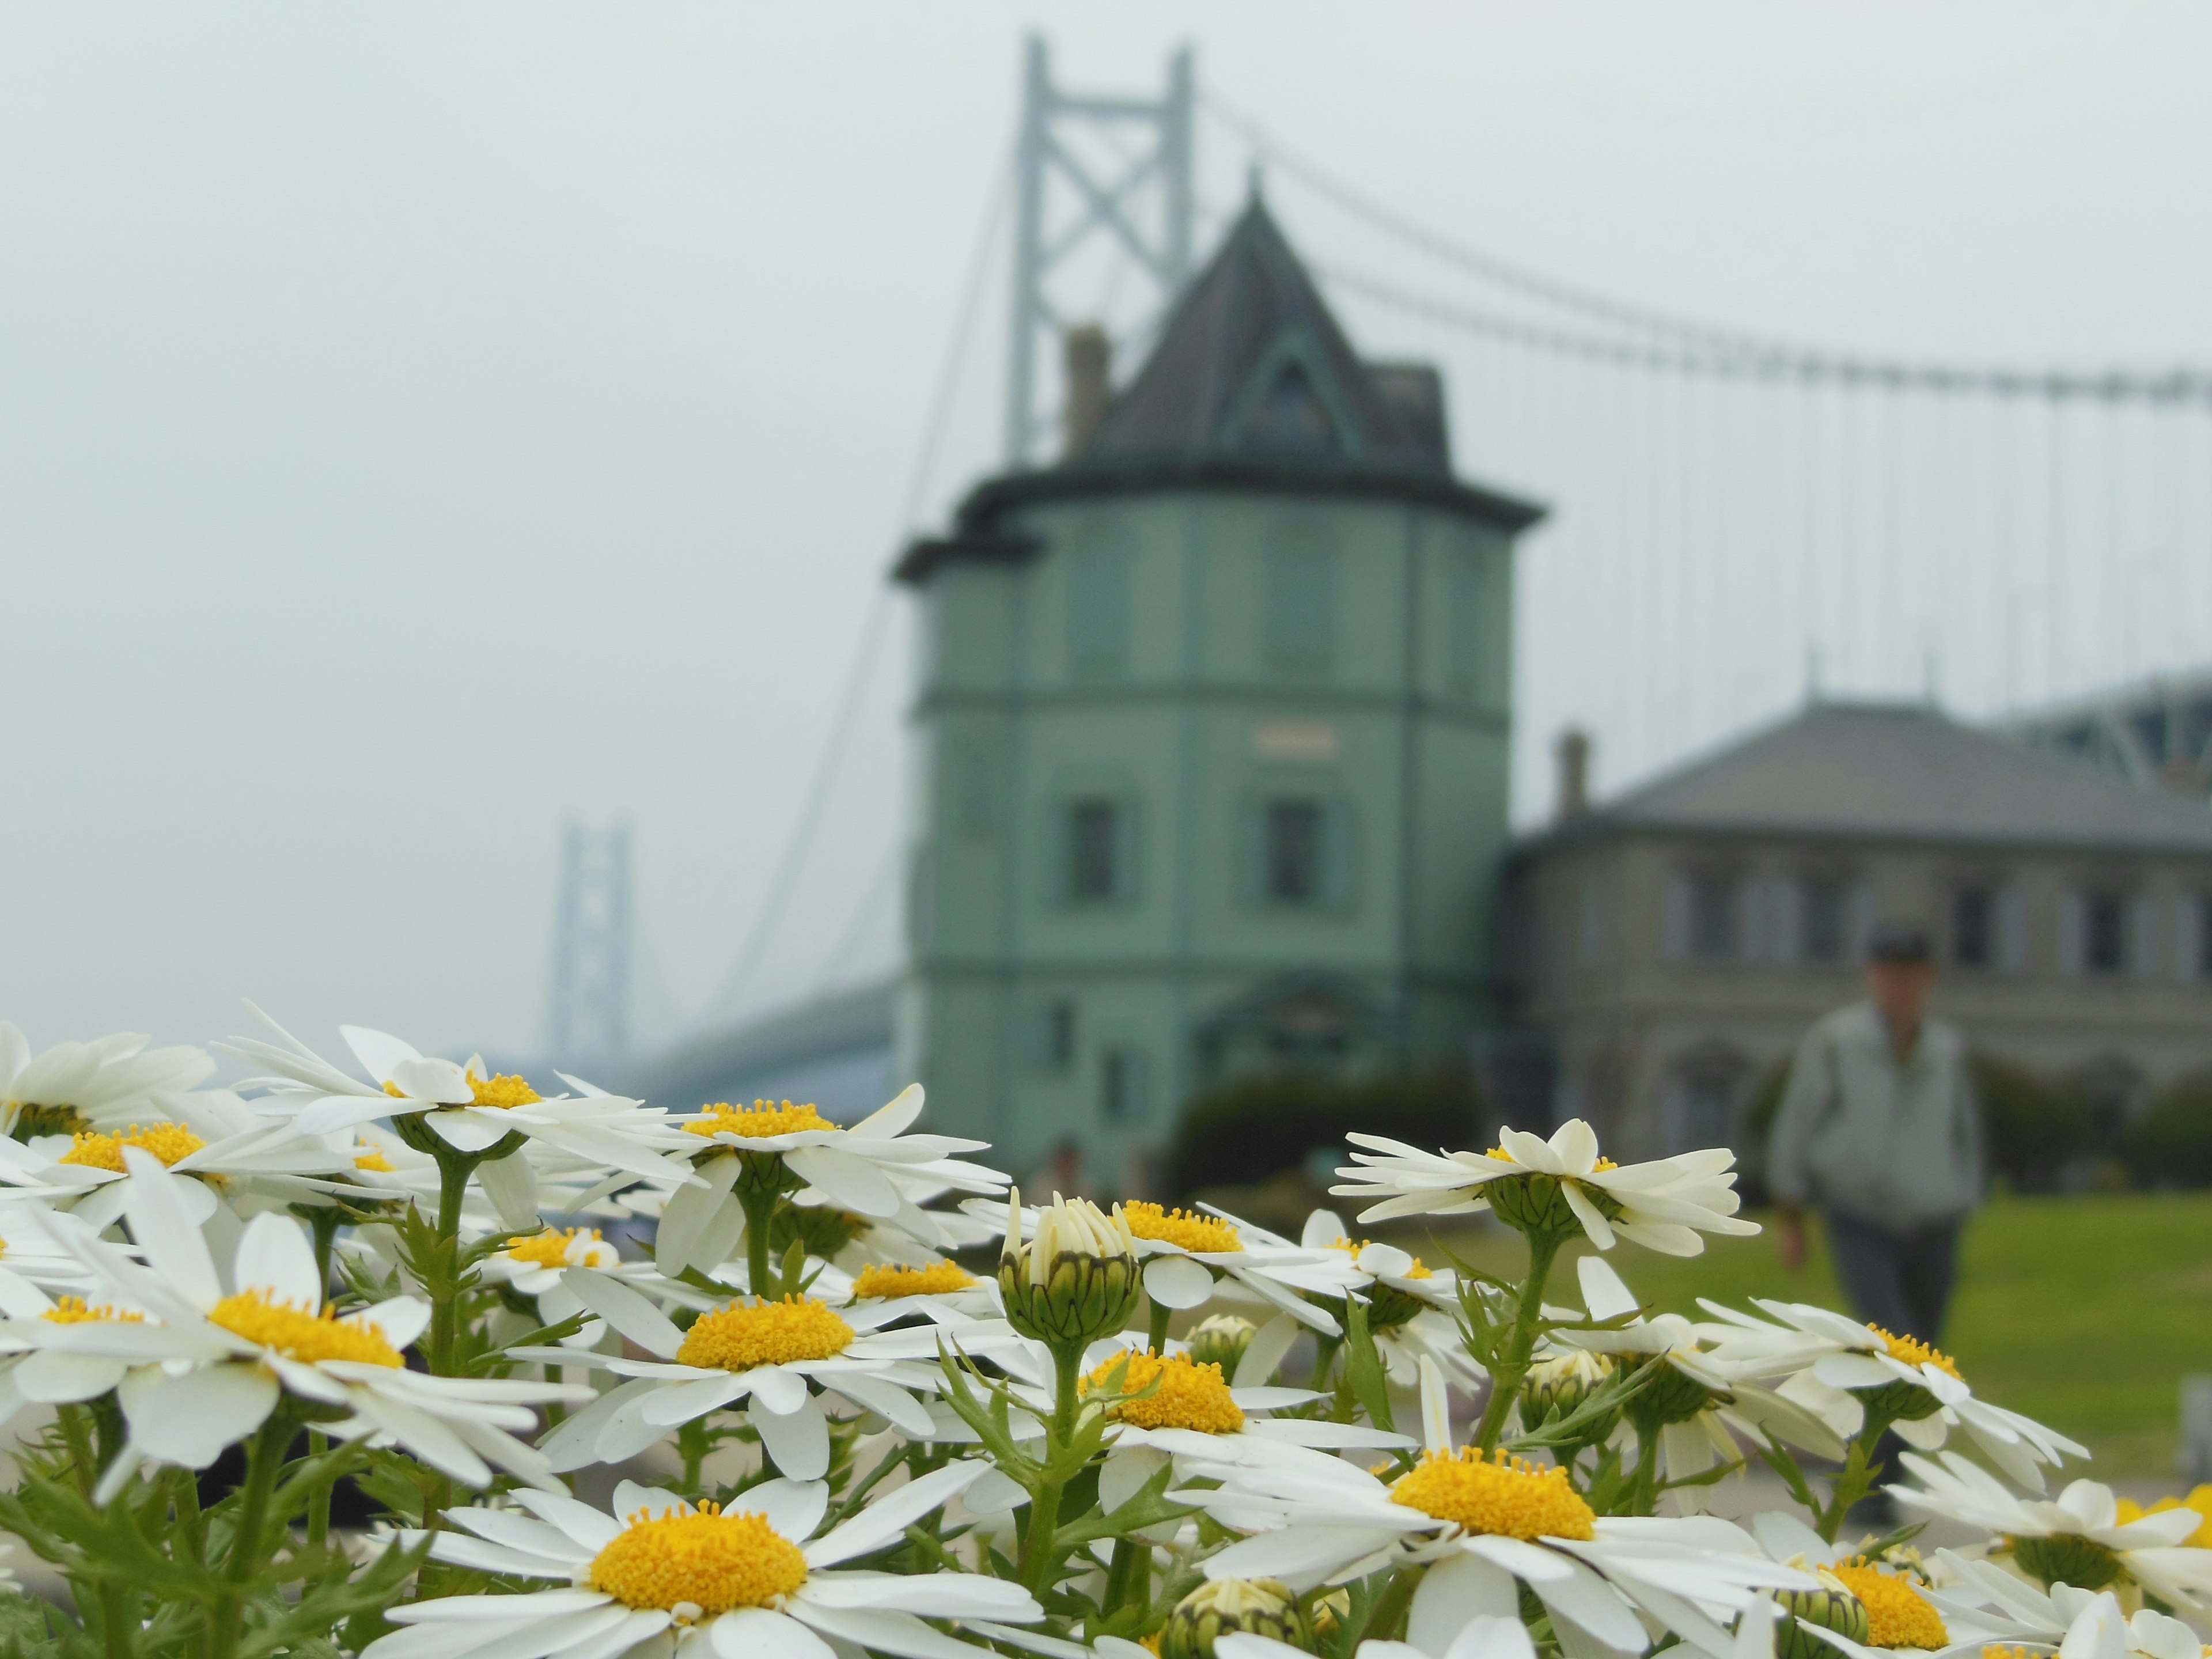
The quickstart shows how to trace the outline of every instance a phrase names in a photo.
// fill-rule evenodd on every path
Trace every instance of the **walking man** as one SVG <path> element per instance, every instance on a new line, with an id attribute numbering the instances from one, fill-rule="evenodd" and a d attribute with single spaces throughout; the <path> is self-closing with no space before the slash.
<path id="1" fill-rule="evenodd" d="M 1923 1014 L 1932 973 L 1928 939 L 1919 928 L 1892 925 L 1875 930 L 1865 975 L 1869 1000 L 1834 1012 L 1815 1023 L 1800 1043 L 1771 1135 L 1766 1174 L 1778 1209 L 1778 1244 L 1784 1265 L 1794 1272 L 1806 1259 L 1805 1209 L 1814 1204 L 1821 1210 L 1838 1279 L 1862 1322 L 1936 1346 L 1950 1293 L 1960 1224 L 1982 1196 L 1984 1170 L 1980 1128 L 1962 1040 L 1954 1028 Z"/>

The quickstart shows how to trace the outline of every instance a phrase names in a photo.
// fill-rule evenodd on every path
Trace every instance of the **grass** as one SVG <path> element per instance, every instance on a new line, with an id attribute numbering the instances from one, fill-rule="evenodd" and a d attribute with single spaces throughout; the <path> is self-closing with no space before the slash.
<path id="1" fill-rule="evenodd" d="M 2212 1372 L 2212 1194 L 1998 1197 L 1969 1223 L 1945 1344 L 1979 1395 L 2057 1428 L 2093 1449 L 2096 1479 L 2173 1483 L 2179 1379 L 2188 1372 Z M 1817 1231 L 1812 1261 L 1796 1275 L 1782 1270 L 1771 1237 L 1712 1239 L 1705 1255 L 1685 1261 L 1618 1246 L 1611 1260 L 1635 1291 L 1656 1309 L 1697 1315 L 1699 1295 L 1739 1306 L 1753 1295 L 1845 1308 Z M 1516 1273 L 1524 1257 L 1518 1235 L 1491 1228 L 1438 1237 L 1459 1255 L 1493 1272 Z M 1563 1300 L 1573 1297 L 1571 1268 L 1553 1280 Z M 1409 1248 L 1421 1248 L 1411 1227 L 1400 1235 Z"/>

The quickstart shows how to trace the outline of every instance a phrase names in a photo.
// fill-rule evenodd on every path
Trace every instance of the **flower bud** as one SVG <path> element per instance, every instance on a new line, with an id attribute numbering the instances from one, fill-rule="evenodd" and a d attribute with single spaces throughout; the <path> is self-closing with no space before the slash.
<path id="1" fill-rule="evenodd" d="M 1826 1629 L 1863 1645 L 1869 1640 L 1869 1616 L 1864 1604 L 1849 1591 L 1837 1587 L 1812 1590 L 1784 1590 L 1777 1592 L 1777 1601 L 1785 1615 L 1775 1628 L 1775 1659 L 1835 1659 L 1836 1649 L 1799 1627 L 1807 1624 Z"/>
<path id="2" fill-rule="evenodd" d="M 1606 1356 L 1577 1350 L 1534 1364 L 1522 1382 L 1520 1399 L 1521 1418 L 1524 1427 L 1533 1430 L 1553 1415 L 1564 1419 L 1580 1408 L 1593 1391 L 1614 1374 L 1614 1362 Z M 1608 1413 L 1583 1431 L 1585 1443 L 1595 1443 L 1607 1437 L 1618 1420 L 1618 1413 Z"/>
<path id="3" fill-rule="evenodd" d="M 1256 1332 L 1252 1322 L 1233 1315 L 1216 1315 L 1205 1319 L 1190 1330 L 1186 1340 L 1189 1356 L 1195 1364 L 1217 1364 L 1224 1376 L 1232 1378 Z"/>
<path id="4" fill-rule="evenodd" d="M 1085 1199 L 1063 1200 L 1056 1193 L 1052 1204 L 1039 1212 L 1033 1237 L 1024 1242 L 1018 1188 L 1010 1193 L 1008 1224 L 998 1276 L 1008 1319 L 1018 1332 L 1057 1346 L 1079 1346 L 1122 1329 L 1142 1294 L 1135 1240 L 1118 1205 L 1110 1218 Z"/>
<path id="5" fill-rule="evenodd" d="M 1224 1633 L 1243 1632 L 1263 1636 L 1310 1652 L 1312 1635 L 1291 1592 L 1285 1584 L 1273 1579 L 1222 1579 L 1206 1583 L 1176 1605 L 1161 1634 L 1160 1659 L 1213 1659 L 1216 1638 Z"/>

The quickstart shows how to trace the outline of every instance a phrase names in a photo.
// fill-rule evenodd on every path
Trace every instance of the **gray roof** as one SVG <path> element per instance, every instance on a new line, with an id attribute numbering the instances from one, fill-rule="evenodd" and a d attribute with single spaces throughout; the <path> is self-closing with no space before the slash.
<path id="1" fill-rule="evenodd" d="M 1433 408 L 1408 421 L 1423 394 L 1404 389 L 1401 370 L 1390 371 L 1388 387 L 1361 362 L 1304 268 L 1259 199 L 1252 200 L 1212 260 L 1183 294 L 1152 354 L 1133 382 L 1115 397 L 1074 465 L 1108 464 L 1127 458 L 1224 452 L 1315 460 L 1399 472 L 1449 473 L 1439 386 Z"/>
<path id="2" fill-rule="evenodd" d="M 1546 842 L 1622 830 L 1789 835 L 1995 846 L 2035 846 L 2087 851 L 2212 853 L 2212 815 L 2201 805 L 2136 789 L 2078 763 L 2033 750 L 1923 706 L 1816 702 L 1796 714 L 1687 764 L 1535 838 Z"/>
<path id="3" fill-rule="evenodd" d="M 984 480 L 960 504 L 952 536 L 909 547 L 895 571 L 901 580 L 925 580 L 946 562 L 1027 556 L 1003 531 L 1006 510 L 1036 501 L 1188 488 L 1374 497 L 1433 506 L 1516 532 L 1543 517 L 1543 507 L 1453 476 L 1443 385 L 1435 370 L 1421 364 L 1363 362 L 1266 208 L 1255 198 L 1209 263 L 1183 292 L 1149 357 L 1110 404 L 1085 447 L 1051 465 Z"/>

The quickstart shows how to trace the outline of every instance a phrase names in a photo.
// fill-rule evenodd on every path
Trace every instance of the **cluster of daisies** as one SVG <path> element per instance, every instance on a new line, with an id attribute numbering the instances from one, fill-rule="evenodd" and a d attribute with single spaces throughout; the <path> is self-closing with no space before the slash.
<path id="1" fill-rule="evenodd" d="M 1583 1123 L 1445 1153 L 1357 1133 L 1330 1210 L 1288 1237 L 1218 1210 L 1024 1198 L 968 1141 L 923 1132 L 918 1087 L 851 1124 L 793 1103 L 653 1107 L 566 1076 L 532 1082 L 348 1027 L 343 1065 L 267 1026 L 221 1046 L 245 1077 L 214 1088 L 215 1056 L 125 1036 L 34 1052 L 0 1024 L 0 1400 L 22 1477 L 0 1500 L 0 1522 L 70 1586 L 38 1628 L 109 1656 L 362 1653 L 374 1659 L 975 1659 L 979 1651 L 1050 1659 L 1622 1659 L 1678 1646 L 1722 1659 L 1816 1659 L 1832 1650 L 2201 1659 L 2193 1620 L 2212 1613 L 2212 1496 L 2142 1511 L 2087 1480 L 2049 1489 L 2077 1444 L 1977 1395 L 1952 1359 L 1924 1345 L 1805 1304 L 1648 1310 L 1609 1262 L 1618 1245 L 1695 1255 L 1708 1236 L 1746 1233 L 1725 1150 L 1619 1167 Z M 1360 1233 L 1379 1222 L 1481 1215 L 1526 1238 L 1526 1273 L 1503 1279 Z M 1856 1517 L 1885 1491 L 1908 1518 L 1873 1535 Z M 1748 1489 L 1787 1498 L 1739 1523 Z"/>

